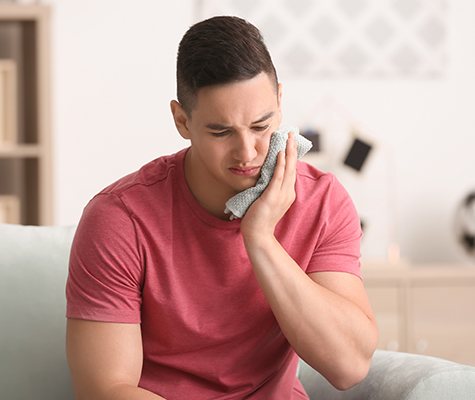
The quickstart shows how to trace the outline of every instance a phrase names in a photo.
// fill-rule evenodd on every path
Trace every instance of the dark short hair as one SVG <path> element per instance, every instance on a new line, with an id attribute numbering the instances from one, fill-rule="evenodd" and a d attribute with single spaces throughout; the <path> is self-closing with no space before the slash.
<path id="1" fill-rule="evenodd" d="M 189 116 L 196 100 L 197 91 L 201 88 L 208 86 L 236 82 L 252 78 L 262 72 L 266 72 L 275 82 L 277 91 L 277 75 L 271 57 L 260 32 L 255 26 L 241 18 L 232 16 L 217 16 L 197 23 L 189 28 L 180 42 L 177 57 L 177 98 Z"/>

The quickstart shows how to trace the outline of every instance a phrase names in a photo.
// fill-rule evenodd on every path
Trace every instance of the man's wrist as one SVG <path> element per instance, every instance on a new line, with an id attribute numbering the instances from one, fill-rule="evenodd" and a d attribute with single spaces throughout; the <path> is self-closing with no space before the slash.
<path id="1" fill-rule="evenodd" d="M 255 232 L 243 234 L 243 239 L 245 247 L 248 251 L 261 250 L 269 249 L 275 246 L 276 239 L 273 233 L 267 233 L 261 231 Z"/>

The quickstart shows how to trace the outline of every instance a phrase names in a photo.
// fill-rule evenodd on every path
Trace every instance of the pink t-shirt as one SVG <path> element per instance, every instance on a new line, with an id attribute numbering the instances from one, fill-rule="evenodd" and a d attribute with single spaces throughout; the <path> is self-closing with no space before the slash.
<path id="1" fill-rule="evenodd" d="M 184 179 L 184 163 L 185 149 L 174 155 L 159 158 L 113 184 L 94 197 L 85 209 L 73 242 L 67 286 L 67 317 L 90 320 L 141 324 L 144 358 L 143 369 L 139 385 L 168 399 L 254 399 L 293 400 L 308 399 L 296 376 L 297 356 L 282 333 L 255 277 L 240 235 L 240 220 L 224 221 L 209 214 L 195 200 Z M 347 193 L 333 175 L 323 173 L 299 161 L 296 187 L 297 199 L 276 227 L 276 238 L 306 273 L 321 271 L 340 271 L 360 276 L 359 249 L 361 233 L 358 216 Z"/>

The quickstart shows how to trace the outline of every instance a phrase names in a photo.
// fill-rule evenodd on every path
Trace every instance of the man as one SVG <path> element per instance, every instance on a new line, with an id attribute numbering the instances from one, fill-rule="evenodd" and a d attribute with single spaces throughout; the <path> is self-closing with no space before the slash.
<path id="1" fill-rule="evenodd" d="M 335 178 L 297 160 L 295 140 L 289 135 L 286 151 L 279 154 L 273 178 L 263 194 L 254 202 L 242 219 L 230 220 L 224 213 L 226 200 L 256 183 L 268 150 L 270 138 L 281 122 L 281 88 L 269 53 L 257 28 L 237 17 L 215 17 L 192 26 L 180 42 L 177 60 L 177 101 L 171 101 L 171 109 L 178 132 L 192 143 L 188 149 L 158 159 L 113 184 L 94 197 L 84 211 L 72 246 L 67 292 L 67 353 L 77 399 L 304 399 L 308 398 L 295 375 L 299 355 L 341 390 L 351 387 L 365 376 L 378 338 L 374 318 L 360 277 L 359 262 L 360 224 L 351 200 Z"/>

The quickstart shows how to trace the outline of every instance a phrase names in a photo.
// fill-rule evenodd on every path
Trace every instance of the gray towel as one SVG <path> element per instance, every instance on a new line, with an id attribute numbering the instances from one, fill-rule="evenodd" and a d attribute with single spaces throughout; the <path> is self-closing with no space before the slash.
<path id="1" fill-rule="evenodd" d="M 297 151 L 298 159 L 302 158 L 310 149 L 313 146 L 311 142 L 299 134 L 299 129 L 294 127 L 282 127 L 272 134 L 270 141 L 268 154 L 261 169 L 261 173 L 256 185 L 237 194 L 229 199 L 226 203 L 225 213 L 230 214 L 230 219 L 242 218 L 251 204 L 258 198 L 265 189 L 271 180 L 277 160 L 278 151 L 285 151 L 288 136 L 289 132 L 293 132 L 297 145 Z"/>

